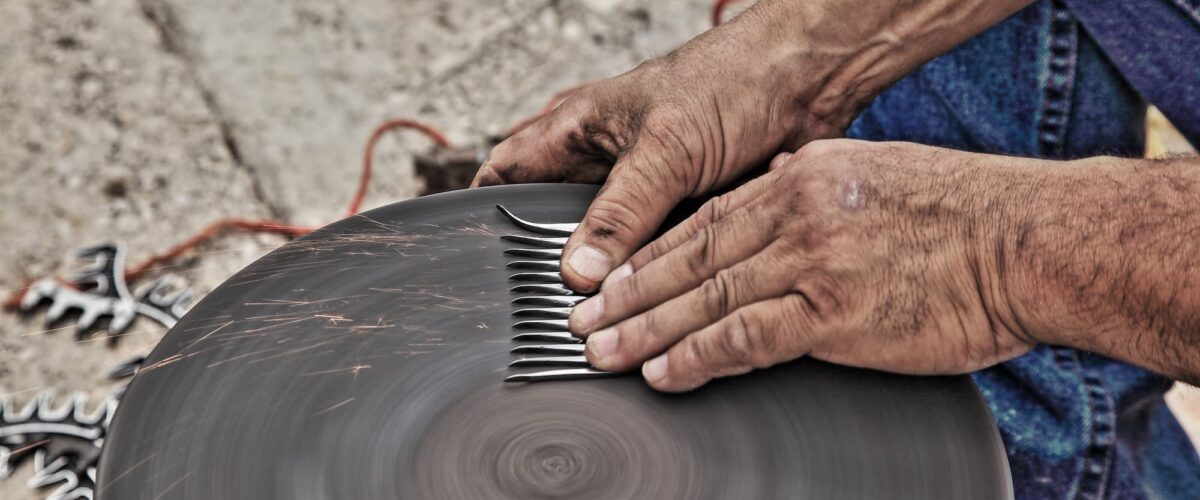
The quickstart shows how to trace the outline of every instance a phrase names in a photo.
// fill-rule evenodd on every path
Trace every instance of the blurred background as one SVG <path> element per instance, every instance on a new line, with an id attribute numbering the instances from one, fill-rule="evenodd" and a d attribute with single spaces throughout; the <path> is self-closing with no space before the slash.
<path id="1" fill-rule="evenodd" d="M 411 118 L 440 129 L 454 149 L 432 155 L 432 138 L 403 128 L 381 135 L 373 155 L 374 171 L 364 210 L 441 188 L 514 124 L 539 112 L 557 93 L 579 83 L 614 75 L 647 58 L 662 54 L 710 26 L 711 0 L 0 0 L 0 243 L 0 288 L 8 297 L 41 278 L 68 275 L 81 264 L 72 251 L 102 242 L 123 243 L 131 266 L 172 248 L 221 218 L 270 219 L 274 228 L 323 225 L 343 217 L 359 186 L 365 144 L 377 126 L 392 118 Z M 97 402 L 123 383 L 105 377 L 112 367 L 149 352 L 166 328 L 143 317 L 120 334 L 77 334 L 72 319 L 45 326 L 43 307 L 30 314 L 0 313 L 0 393 L 22 404 L 47 388 L 62 396 L 79 390 Z M 288 241 L 283 235 L 221 230 L 173 262 L 152 262 L 128 284 L 138 291 L 160 276 L 172 276 L 176 289 L 191 288 L 198 298 L 259 256 Z M 34 473 L 28 463 L 0 482 L 0 499 L 46 498 L 25 485 Z M 1160 123 L 1151 147 L 1153 155 L 1184 151 L 1188 146 Z M 1192 390 L 1173 395 L 1178 413 L 1190 405 L 1200 415 L 1200 397 Z"/>

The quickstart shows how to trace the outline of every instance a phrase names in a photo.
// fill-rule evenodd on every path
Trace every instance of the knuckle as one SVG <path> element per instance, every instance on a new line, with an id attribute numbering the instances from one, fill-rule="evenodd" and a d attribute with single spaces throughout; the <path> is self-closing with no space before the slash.
<path id="1" fill-rule="evenodd" d="M 719 318 L 724 317 L 736 309 L 737 305 L 736 295 L 730 274 L 727 270 L 722 270 L 701 285 L 701 297 L 712 317 Z"/>
<path id="2" fill-rule="evenodd" d="M 776 346 L 775 336 L 762 327 L 760 322 L 755 319 L 749 318 L 747 314 L 735 313 L 728 318 L 721 345 L 727 357 L 740 364 L 761 368 L 768 364 L 768 355 L 775 350 Z"/>
<path id="3" fill-rule="evenodd" d="M 829 139 L 821 139 L 812 141 L 806 144 L 799 149 L 796 154 L 798 158 L 819 157 L 826 156 L 847 151 L 854 148 L 859 141 L 841 138 L 831 138 Z"/>

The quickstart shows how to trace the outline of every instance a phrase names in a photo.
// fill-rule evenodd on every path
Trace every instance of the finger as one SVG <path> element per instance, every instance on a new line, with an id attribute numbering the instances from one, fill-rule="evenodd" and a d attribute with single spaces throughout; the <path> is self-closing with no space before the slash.
<path id="1" fill-rule="evenodd" d="M 719 321 L 728 314 L 743 306 L 786 294 L 793 286 L 787 274 L 779 272 L 780 262 L 767 251 L 719 272 L 698 287 L 645 312 L 588 336 L 586 354 L 590 363 L 597 368 L 612 371 L 623 371 L 637 366 L 646 360 L 659 354 L 689 334 Z"/>
<path id="2" fill-rule="evenodd" d="M 592 117 L 587 107 L 577 103 L 565 102 L 562 106 L 493 147 L 471 183 L 471 187 L 519 183 L 568 181 L 590 183 L 601 182 L 611 167 L 612 161 L 597 153 L 583 137 L 581 130 L 588 129 Z"/>
<path id="3" fill-rule="evenodd" d="M 689 392 L 715 378 L 740 374 L 795 359 L 808 353 L 815 341 L 821 334 L 807 301 L 799 294 L 791 294 L 783 297 L 755 303 L 737 310 L 717 323 L 689 335 L 666 352 L 642 365 L 642 373 L 648 384 L 662 392 Z"/>
<path id="4" fill-rule="evenodd" d="M 646 242 L 654 233 L 672 208 L 685 197 L 688 189 L 671 170 L 686 165 L 687 158 L 664 157 L 660 152 L 636 146 L 618 160 L 604 186 L 591 204 L 581 224 L 568 241 L 563 252 L 562 276 L 567 285 L 576 291 L 587 292 L 594 291 L 618 263 L 625 261 L 637 247 Z"/>
<path id="5" fill-rule="evenodd" d="M 755 178 L 731 192 L 713 198 L 704 203 L 698 211 L 638 251 L 625 263 L 612 272 L 603 282 L 602 289 L 609 287 L 626 278 L 636 271 L 692 238 L 698 231 L 727 216 L 748 203 L 756 199 L 777 179 L 778 175 L 764 175 Z"/>
<path id="6" fill-rule="evenodd" d="M 760 203 L 738 210 L 715 223 L 700 229 L 683 244 L 597 295 L 577 305 L 572 312 L 569 324 L 572 332 L 583 335 L 656 306 L 697 287 L 720 271 L 750 258 L 768 246 L 774 239 L 774 226 L 769 222 L 771 218 L 766 212 L 768 204 Z"/>

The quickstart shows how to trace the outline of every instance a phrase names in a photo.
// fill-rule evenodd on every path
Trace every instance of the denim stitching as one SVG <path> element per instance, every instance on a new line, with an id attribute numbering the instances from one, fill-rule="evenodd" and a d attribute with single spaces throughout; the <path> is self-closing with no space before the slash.
<path id="1" fill-rule="evenodd" d="M 1063 0 L 1052 0 L 1050 4 L 1049 47 L 1047 75 L 1044 91 L 1042 112 L 1038 127 L 1039 147 L 1043 157 L 1059 157 L 1063 154 L 1066 132 L 1071 106 L 1071 97 L 1077 56 L 1078 26 Z"/>
<path id="2" fill-rule="evenodd" d="M 1078 376 L 1086 392 L 1087 408 L 1083 432 L 1088 440 L 1079 476 L 1073 486 L 1070 498 L 1081 499 L 1103 499 L 1106 492 L 1113 461 L 1113 453 L 1116 440 L 1116 414 L 1114 401 L 1104 385 L 1102 380 L 1097 374 L 1083 366 L 1078 351 L 1062 347 L 1051 347 L 1055 363 L 1062 369 Z"/>

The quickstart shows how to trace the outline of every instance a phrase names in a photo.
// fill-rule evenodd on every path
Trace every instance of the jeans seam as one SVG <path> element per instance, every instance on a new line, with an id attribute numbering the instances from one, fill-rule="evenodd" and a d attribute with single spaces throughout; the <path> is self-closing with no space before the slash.
<path id="1" fill-rule="evenodd" d="M 1064 150 L 1066 133 L 1071 107 L 1071 101 L 1077 57 L 1078 35 L 1078 25 L 1063 0 L 1051 0 L 1049 12 L 1049 42 L 1047 66 L 1047 77 L 1043 91 L 1043 102 L 1038 127 L 1038 142 L 1042 157 L 1061 157 Z"/>
<path id="2" fill-rule="evenodd" d="M 1083 366 L 1079 352 L 1068 348 L 1053 347 L 1054 361 L 1060 368 L 1072 372 L 1080 378 L 1084 387 L 1088 405 L 1084 433 L 1087 439 L 1087 444 L 1079 476 L 1075 482 L 1074 494 L 1069 497 L 1077 499 L 1096 499 L 1103 498 L 1106 492 L 1113 463 L 1113 450 L 1116 440 L 1116 417 L 1115 404 L 1100 376 Z"/>

